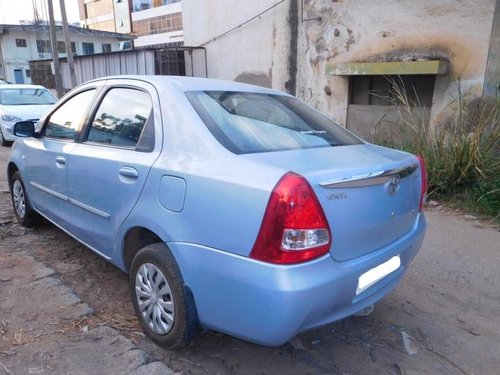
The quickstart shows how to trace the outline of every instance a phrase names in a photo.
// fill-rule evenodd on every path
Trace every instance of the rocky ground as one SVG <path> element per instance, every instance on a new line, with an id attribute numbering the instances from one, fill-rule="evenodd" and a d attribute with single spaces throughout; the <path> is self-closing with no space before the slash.
<path id="1" fill-rule="evenodd" d="M 180 373 L 185 374 L 371 374 L 376 373 L 399 374 L 496 374 L 500 365 L 500 276 L 497 268 L 500 263 L 500 232 L 497 228 L 460 213 L 436 208 L 427 211 L 429 229 L 424 245 L 403 281 L 393 293 L 377 304 L 374 312 L 368 317 L 352 317 L 320 329 L 302 334 L 279 348 L 260 347 L 214 332 L 206 333 L 183 350 L 172 352 L 157 347 L 144 337 L 134 316 L 128 292 L 127 276 L 48 223 L 28 231 L 15 223 L 4 172 L 0 176 L 0 374 L 116 374 L 121 373 L 156 374 Z M 4 170 L 9 148 L 0 147 L 0 172 Z"/>

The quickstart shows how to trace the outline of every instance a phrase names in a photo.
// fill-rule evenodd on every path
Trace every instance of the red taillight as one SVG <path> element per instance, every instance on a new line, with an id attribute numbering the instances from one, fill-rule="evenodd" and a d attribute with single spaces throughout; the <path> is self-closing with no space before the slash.
<path id="1" fill-rule="evenodd" d="M 421 174 L 421 193 L 419 207 L 420 212 L 422 212 L 423 211 L 426 198 L 427 188 L 427 173 L 424 158 L 420 155 L 417 156 L 417 157 L 419 161 Z"/>
<path id="2" fill-rule="evenodd" d="M 328 253 L 331 243 L 331 236 L 327 221 L 318 199 L 308 182 L 301 176 L 291 172 L 284 175 L 274 188 L 267 206 L 258 236 L 250 255 L 252 258 L 271 263 L 282 264 L 288 264 L 304 262 Z"/>

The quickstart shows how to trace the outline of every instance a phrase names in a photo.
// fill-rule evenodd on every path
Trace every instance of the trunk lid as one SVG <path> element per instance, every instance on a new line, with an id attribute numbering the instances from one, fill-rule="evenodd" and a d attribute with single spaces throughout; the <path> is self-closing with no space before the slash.
<path id="1" fill-rule="evenodd" d="M 332 236 L 331 256 L 338 261 L 346 261 L 375 251 L 403 236 L 414 228 L 419 212 L 420 191 L 421 185 L 419 163 L 416 157 L 407 153 L 369 144 L 332 147 L 244 155 L 244 157 L 281 168 L 286 172 L 291 171 L 304 176 L 309 182 L 314 190 L 327 218 Z"/>

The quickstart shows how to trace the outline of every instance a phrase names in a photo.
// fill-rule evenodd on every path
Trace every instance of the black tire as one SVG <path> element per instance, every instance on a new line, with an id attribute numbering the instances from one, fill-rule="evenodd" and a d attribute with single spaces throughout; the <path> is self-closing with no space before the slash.
<path id="1" fill-rule="evenodd" d="M 167 246 L 162 243 L 157 243 L 146 246 L 137 253 L 132 262 L 130 273 L 130 288 L 135 312 L 147 336 L 160 346 L 170 349 L 179 349 L 187 344 L 187 308 L 186 299 L 183 287 L 184 283 L 182 276 L 175 260 Z M 146 271 L 152 281 L 158 285 L 154 297 L 147 297 L 143 294 L 137 295 L 141 290 L 147 294 L 150 293 L 143 287 L 149 283 L 144 277 Z M 151 301 L 143 312 L 139 306 L 139 301 Z M 165 307 L 169 302 L 173 302 L 173 307 Z M 156 313 L 161 311 L 161 317 Z M 168 317 L 174 319 L 169 322 Z M 162 282 L 166 281 L 166 287 Z"/>
<path id="2" fill-rule="evenodd" d="M 40 223 L 40 217 L 33 209 L 30 203 L 29 198 L 26 192 L 25 186 L 20 174 L 17 170 L 12 176 L 10 183 L 10 187 L 11 197 L 15 215 L 18 221 L 21 225 L 25 227 L 30 228 Z"/>
<path id="3" fill-rule="evenodd" d="M 13 143 L 4 139 L 3 134 L 1 128 L 0 129 L 0 144 L 3 146 L 9 146 Z"/>

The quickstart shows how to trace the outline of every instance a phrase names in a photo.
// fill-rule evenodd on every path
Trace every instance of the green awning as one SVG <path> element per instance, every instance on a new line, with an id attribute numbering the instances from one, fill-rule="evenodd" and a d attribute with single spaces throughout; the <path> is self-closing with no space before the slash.
<path id="1" fill-rule="evenodd" d="M 390 62 L 356 63 L 349 63 L 327 64 L 326 67 L 326 75 L 334 76 L 369 75 L 441 75 L 449 73 L 449 63 L 445 61 L 431 60 L 429 61 L 412 61 Z"/>

